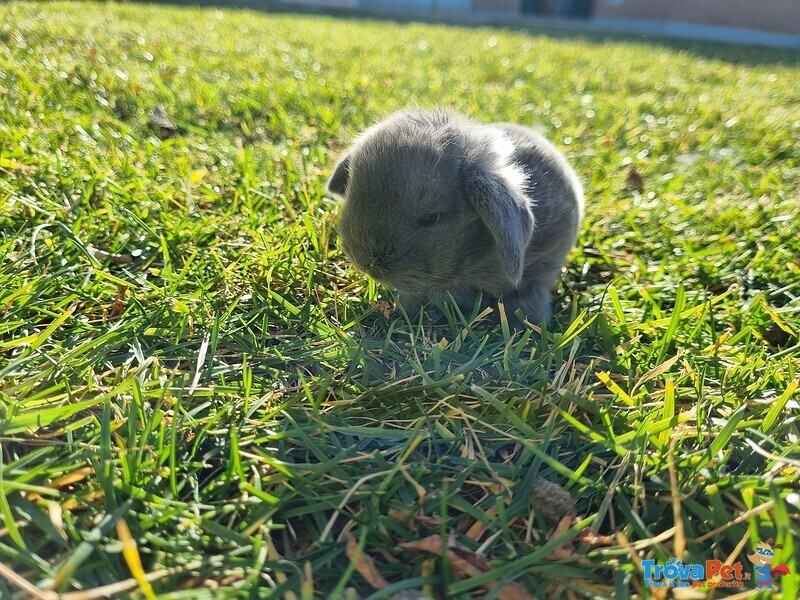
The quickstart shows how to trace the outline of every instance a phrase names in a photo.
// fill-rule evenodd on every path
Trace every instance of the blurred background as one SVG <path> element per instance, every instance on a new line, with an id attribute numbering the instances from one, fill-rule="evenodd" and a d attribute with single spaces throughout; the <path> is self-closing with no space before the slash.
<path id="1" fill-rule="evenodd" d="M 643 0 L 273 0 L 271 4 L 350 10 L 355 12 L 431 18 L 446 20 L 450 19 L 522 24 L 556 20 L 563 26 L 588 29 L 728 42 L 800 49 L 800 0 L 771 0 L 764 2 L 749 0 L 675 0 L 665 1 Z"/>

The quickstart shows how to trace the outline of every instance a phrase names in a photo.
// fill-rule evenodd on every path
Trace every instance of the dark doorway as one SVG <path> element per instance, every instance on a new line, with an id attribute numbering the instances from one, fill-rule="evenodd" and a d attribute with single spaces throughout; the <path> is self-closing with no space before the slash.
<path id="1" fill-rule="evenodd" d="M 593 0 L 523 0 L 522 5 L 522 10 L 523 14 L 546 16 L 555 16 L 575 18 L 590 18 L 592 13 L 593 4 Z"/>

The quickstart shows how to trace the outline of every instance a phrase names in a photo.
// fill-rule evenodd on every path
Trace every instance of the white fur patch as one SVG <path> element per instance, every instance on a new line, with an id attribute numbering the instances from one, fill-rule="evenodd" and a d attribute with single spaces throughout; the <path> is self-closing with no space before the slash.
<path id="1" fill-rule="evenodd" d="M 496 157 L 496 162 L 494 166 L 494 171 L 514 190 L 522 194 L 528 178 L 527 174 L 522 167 L 512 162 L 512 155 L 516 148 L 512 140 L 508 137 L 504 131 L 498 128 L 488 127 L 492 134 L 491 139 L 491 148 Z"/>

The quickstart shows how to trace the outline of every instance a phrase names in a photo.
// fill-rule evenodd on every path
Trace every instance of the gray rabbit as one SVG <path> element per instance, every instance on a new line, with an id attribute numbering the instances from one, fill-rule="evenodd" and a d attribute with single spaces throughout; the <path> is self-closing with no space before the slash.
<path id="1" fill-rule="evenodd" d="M 399 292 L 400 302 L 411 313 L 427 301 L 454 298 L 460 305 L 471 308 L 479 293 L 492 302 L 502 300 L 510 319 L 519 308 L 528 320 L 536 324 L 551 318 L 551 291 L 575 242 L 583 214 L 582 185 L 562 154 L 548 141 L 532 129 L 511 123 L 479 124 L 453 112 L 439 109 L 403 111 L 367 129 L 340 160 L 328 182 L 328 191 L 345 199 L 337 228 L 345 250 L 356 267 Z"/>

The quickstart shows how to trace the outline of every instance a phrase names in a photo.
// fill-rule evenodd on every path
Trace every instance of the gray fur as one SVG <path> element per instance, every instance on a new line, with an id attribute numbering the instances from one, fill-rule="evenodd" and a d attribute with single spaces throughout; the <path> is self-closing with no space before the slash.
<path id="1" fill-rule="evenodd" d="M 403 306 L 414 312 L 424 301 L 451 298 L 470 308 L 480 292 L 491 301 L 503 300 L 507 315 L 512 316 L 518 308 L 535 324 L 551 317 L 551 291 L 576 238 L 583 214 L 583 195 L 580 182 L 562 154 L 535 130 L 509 123 L 482 125 L 446 110 L 413 110 L 399 113 L 365 131 L 338 164 L 327 186 L 330 192 L 346 198 L 337 227 L 346 253 L 358 268 L 399 291 Z"/>

